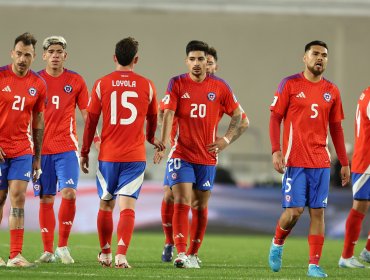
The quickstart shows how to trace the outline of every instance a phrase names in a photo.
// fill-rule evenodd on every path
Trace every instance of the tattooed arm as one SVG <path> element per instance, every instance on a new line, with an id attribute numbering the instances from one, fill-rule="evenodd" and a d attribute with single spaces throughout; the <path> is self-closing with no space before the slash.
<path id="1" fill-rule="evenodd" d="M 41 153 L 42 145 L 44 130 L 44 116 L 43 112 L 33 112 L 33 117 L 32 130 L 33 134 L 34 150 L 34 159 L 32 167 L 33 171 L 33 178 L 34 182 L 37 178 L 36 174 L 38 171 L 36 170 L 41 170 Z"/>

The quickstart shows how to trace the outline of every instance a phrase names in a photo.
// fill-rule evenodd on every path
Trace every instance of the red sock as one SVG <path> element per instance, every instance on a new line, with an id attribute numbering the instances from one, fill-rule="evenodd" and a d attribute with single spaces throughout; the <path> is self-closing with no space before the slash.
<path id="1" fill-rule="evenodd" d="M 10 231 L 10 254 L 9 258 L 11 259 L 18 255 L 18 254 L 22 252 L 23 240 L 24 233 L 24 229 L 13 229 L 11 230 Z"/>
<path id="2" fill-rule="evenodd" d="M 279 221 L 278 221 L 276 226 L 274 238 L 274 244 L 279 245 L 283 245 L 287 236 L 290 234 L 291 230 L 292 229 L 282 229 L 279 224 Z"/>
<path id="3" fill-rule="evenodd" d="M 52 253 L 55 251 L 53 250 L 54 244 L 54 232 L 56 223 L 54 211 L 53 207 L 54 203 L 41 203 L 40 201 L 39 216 L 39 221 L 44 249 L 45 252 L 49 252 Z"/>
<path id="4" fill-rule="evenodd" d="M 366 245 L 366 248 L 369 252 L 370 250 L 370 230 L 368 233 L 368 237 Z"/>
<path id="5" fill-rule="evenodd" d="M 162 199 L 161 211 L 162 225 L 163 231 L 165 235 L 165 244 L 174 244 L 173 234 L 172 219 L 173 219 L 174 205 L 173 203 L 167 203 L 163 200 Z"/>
<path id="6" fill-rule="evenodd" d="M 320 235 L 308 235 L 309 251 L 309 264 L 314 264 L 318 265 L 321 257 L 323 245 L 324 243 L 324 236 Z"/>
<path id="7" fill-rule="evenodd" d="M 190 244 L 189 248 L 187 252 L 187 255 L 195 255 L 197 254 L 203 240 L 207 225 L 208 219 L 208 208 L 204 208 L 206 209 L 201 209 L 199 210 L 195 209 L 191 209 L 192 213 L 192 220 L 190 232 Z"/>
<path id="8" fill-rule="evenodd" d="M 113 220 L 112 211 L 106 211 L 99 209 L 98 215 L 97 218 L 97 226 L 100 244 L 101 252 L 105 254 L 107 254 L 111 253 L 111 243 L 113 231 Z"/>
<path id="9" fill-rule="evenodd" d="M 132 209 L 125 209 L 120 212 L 120 217 L 117 229 L 117 243 L 118 241 L 117 249 L 117 253 L 115 254 L 119 254 L 126 255 L 134 229 L 135 215 L 135 211 Z"/>
<path id="10" fill-rule="evenodd" d="M 176 248 L 178 253 L 182 253 L 186 252 L 187 243 L 189 227 L 189 214 L 190 206 L 183 204 L 174 204 L 173 225 L 173 232 L 175 243 Z"/>
<path id="11" fill-rule="evenodd" d="M 68 242 L 68 240 L 72 226 L 74 220 L 76 208 L 76 200 L 74 199 L 69 200 L 64 198 L 62 198 L 58 216 L 59 222 L 59 234 L 58 247 L 62 247 L 67 246 Z"/>
<path id="12" fill-rule="evenodd" d="M 342 257 L 345 258 L 351 258 L 354 254 L 354 248 L 358 239 L 359 238 L 363 220 L 365 216 L 365 215 L 359 212 L 352 208 L 349 213 L 346 221 L 345 234 L 344 243 L 344 247 L 342 253 Z"/>

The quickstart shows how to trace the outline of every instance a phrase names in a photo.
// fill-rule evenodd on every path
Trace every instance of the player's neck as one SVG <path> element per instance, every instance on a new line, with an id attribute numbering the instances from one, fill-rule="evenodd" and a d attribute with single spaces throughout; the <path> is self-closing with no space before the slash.
<path id="1" fill-rule="evenodd" d="M 22 78 L 26 76 L 30 70 L 29 68 L 28 70 L 23 72 L 19 72 L 14 65 L 13 63 L 12 66 L 12 72 L 17 76 Z"/>
<path id="2" fill-rule="evenodd" d="M 63 67 L 61 68 L 54 68 L 46 67 L 46 69 L 45 69 L 48 74 L 53 77 L 58 77 L 64 72 L 64 68 Z"/>
<path id="3" fill-rule="evenodd" d="M 204 81 L 205 77 L 206 79 L 207 74 L 205 73 L 198 76 L 195 75 L 190 72 L 189 75 L 191 79 L 195 82 L 201 83 L 200 82 Z"/>
<path id="4" fill-rule="evenodd" d="M 123 66 L 118 64 L 116 67 L 116 71 L 133 71 L 134 67 L 131 65 Z"/>
<path id="5" fill-rule="evenodd" d="M 307 69 L 303 72 L 304 77 L 311 82 L 316 83 L 321 81 L 322 79 L 323 74 L 322 76 L 322 74 L 318 75 L 314 75 L 312 72 Z"/>

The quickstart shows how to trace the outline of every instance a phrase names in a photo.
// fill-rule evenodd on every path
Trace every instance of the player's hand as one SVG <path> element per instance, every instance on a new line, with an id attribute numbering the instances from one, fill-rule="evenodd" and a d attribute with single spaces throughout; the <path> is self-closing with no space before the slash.
<path id="1" fill-rule="evenodd" d="M 340 173 L 342 184 L 343 187 L 347 185 L 349 183 L 350 179 L 350 167 L 348 166 L 342 166 L 341 169 Z"/>
<path id="2" fill-rule="evenodd" d="M 5 157 L 6 155 L 2 148 L 0 146 L 0 162 L 5 162 Z"/>
<path id="3" fill-rule="evenodd" d="M 219 138 L 217 137 L 215 141 L 215 142 L 212 143 L 207 145 L 207 150 L 211 153 L 215 153 L 217 154 L 223 150 L 229 145 L 224 139 L 225 138 Z"/>
<path id="4" fill-rule="evenodd" d="M 88 167 L 89 169 L 89 158 L 87 157 L 80 157 L 80 167 L 82 171 L 86 174 L 90 173 L 89 172 Z"/>
<path id="5" fill-rule="evenodd" d="M 152 143 L 154 146 L 154 147 L 158 152 L 163 151 L 167 148 L 166 147 L 164 143 L 157 138 L 155 136 Z"/>
<path id="6" fill-rule="evenodd" d="M 283 174 L 284 174 L 285 170 L 285 160 L 283 156 L 281 151 L 277 151 L 273 153 L 272 158 L 273 165 L 275 170 L 280 173 Z"/>
<path id="7" fill-rule="evenodd" d="M 163 151 L 156 151 L 154 155 L 153 160 L 154 164 L 159 164 L 165 155 L 165 152 Z"/>
<path id="8" fill-rule="evenodd" d="M 41 158 L 34 157 L 34 159 L 32 165 L 32 172 L 33 176 L 32 178 L 33 182 L 36 182 L 40 177 L 42 173 L 41 166 Z"/>

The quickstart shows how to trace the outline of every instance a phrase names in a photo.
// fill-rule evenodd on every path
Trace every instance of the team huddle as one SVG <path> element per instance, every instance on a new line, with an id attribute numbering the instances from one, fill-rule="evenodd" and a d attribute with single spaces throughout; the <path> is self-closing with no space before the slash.
<path id="1" fill-rule="evenodd" d="M 76 194 L 80 169 L 85 173 L 89 173 L 89 152 L 93 141 L 98 152 L 98 166 L 96 174 L 97 190 L 100 200 L 97 222 L 100 250 L 97 257 L 99 264 L 105 267 L 131 268 L 126 257 L 135 225 L 135 206 L 142 187 L 146 165 L 145 140 L 153 145 L 156 150 L 153 161 L 157 164 L 168 155 L 164 177 L 164 195 L 161 207 L 162 224 L 165 237 L 162 262 L 173 262 L 176 268 L 200 268 L 202 262 L 198 255 L 206 230 L 208 218 L 208 204 L 214 184 L 218 155 L 240 136 L 249 127 L 249 120 L 227 82 L 215 75 L 218 66 L 216 50 L 203 41 L 190 41 L 186 47 L 186 65 L 189 72 L 171 78 L 163 99 L 158 103 L 156 88 L 152 81 L 133 71 L 139 60 L 138 53 L 139 43 L 132 37 L 124 38 L 116 44 L 114 56 L 114 71 L 96 80 L 90 95 L 83 79 L 80 75 L 63 67 L 67 57 L 67 42 L 62 36 L 49 36 L 43 42 L 43 59 L 46 63 L 46 68 L 36 73 L 29 69 L 35 57 L 36 40 L 32 34 L 24 33 L 16 38 L 11 54 L 12 64 L 0 68 L 0 108 L 2 115 L 0 122 L 0 222 L 4 204 L 9 192 L 11 208 L 9 216 L 10 242 L 10 254 L 7 262 L 0 258 L 0 266 L 17 267 L 30 267 L 36 265 L 22 257 L 25 194 L 28 183 L 32 177 L 34 194 L 40 198 L 39 222 L 44 250 L 35 263 L 50 263 L 59 261 L 66 265 L 75 263 L 67 246 L 76 211 Z M 341 166 L 342 185 L 346 185 L 350 179 L 350 168 L 345 149 L 341 122 L 344 117 L 339 90 L 335 85 L 322 77 L 327 63 L 328 48 L 324 42 L 314 41 L 306 45 L 304 57 L 304 72 L 282 79 L 271 106 L 270 133 L 274 169 L 283 174 L 282 203 L 284 210 L 277 224 L 269 255 L 269 265 L 275 273 L 281 269 L 284 242 L 307 205 L 311 219 L 308 239 L 310 249 L 308 277 L 328 277 L 319 265 L 324 239 L 324 210 L 328 202 L 330 155 L 327 149 L 328 126 Z M 367 211 L 370 197 L 370 154 L 365 147 L 370 137 L 370 94 L 368 89 L 360 97 L 356 115 L 355 153 L 352 162 L 354 203 L 346 223 L 345 246 L 339 262 L 339 267 L 366 267 L 353 256 L 354 245 L 359 237 L 362 221 Z M 85 122 L 82 147 L 79 156 L 76 128 L 75 106 L 77 105 Z M 54 251 L 54 234 L 56 223 L 54 208 L 55 195 L 59 192 L 63 195 L 58 214 L 58 244 Z M 117 226 L 117 244 L 111 244 L 114 227 L 112 214 L 117 200 L 120 214 Z M 225 113 L 231 118 L 225 135 L 218 135 L 218 124 Z M 370 263 L 370 241 L 359 257 Z M 284 121 L 283 149 L 280 148 L 280 123 Z M 102 114 L 102 128 L 100 133 L 96 130 Z M 161 127 L 158 139 L 156 134 L 158 123 Z M 112 246 L 116 250 L 113 261 Z M 189 211 L 193 217 L 189 224 Z"/>

